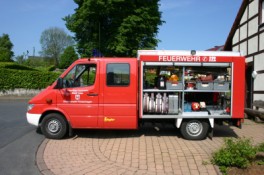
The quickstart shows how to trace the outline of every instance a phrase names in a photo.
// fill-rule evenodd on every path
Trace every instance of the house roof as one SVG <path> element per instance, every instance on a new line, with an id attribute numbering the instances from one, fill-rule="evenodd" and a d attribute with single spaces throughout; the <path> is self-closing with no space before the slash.
<path id="1" fill-rule="evenodd" d="M 239 10 L 232 27 L 225 43 L 223 50 L 226 51 L 232 51 L 232 40 L 239 25 L 242 17 L 250 0 L 243 0 Z"/>
<path id="2" fill-rule="evenodd" d="M 212 48 L 206 50 L 209 51 L 223 51 L 224 46 L 223 45 L 221 46 L 216 46 Z"/>

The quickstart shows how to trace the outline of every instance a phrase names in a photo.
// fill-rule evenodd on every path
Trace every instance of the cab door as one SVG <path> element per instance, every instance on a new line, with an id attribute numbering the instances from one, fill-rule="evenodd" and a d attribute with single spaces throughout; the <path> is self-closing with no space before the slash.
<path id="1" fill-rule="evenodd" d="M 58 107 L 62 110 L 69 116 L 71 124 L 73 128 L 94 128 L 98 127 L 98 108 L 99 80 L 99 76 L 96 75 L 99 71 L 99 62 L 94 62 L 90 61 L 89 63 L 85 64 L 81 64 L 75 65 L 63 79 L 64 88 L 60 89 L 57 97 Z"/>

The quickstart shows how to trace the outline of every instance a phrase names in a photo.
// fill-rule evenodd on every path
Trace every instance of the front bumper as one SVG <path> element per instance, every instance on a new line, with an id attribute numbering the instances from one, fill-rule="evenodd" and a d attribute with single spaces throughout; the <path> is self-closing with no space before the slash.
<path id="1" fill-rule="evenodd" d="M 26 114 L 27 120 L 27 122 L 32 125 L 37 126 L 39 125 L 39 121 L 41 116 L 41 114 L 32 114 L 28 113 Z"/>

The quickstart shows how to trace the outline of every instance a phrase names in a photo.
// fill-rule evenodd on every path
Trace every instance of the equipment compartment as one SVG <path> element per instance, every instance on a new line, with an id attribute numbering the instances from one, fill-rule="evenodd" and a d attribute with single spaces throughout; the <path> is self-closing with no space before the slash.
<path id="1" fill-rule="evenodd" d="M 178 95 L 169 95 L 169 109 L 168 113 L 171 114 L 178 114 L 179 110 L 178 99 Z"/>
<path id="2" fill-rule="evenodd" d="M 183 88 L 183 83 L 181 82 L 168 82 L 167 80 L 166 84 L 166 88 L 169 90 L 182 90 Z"/>
<path id="3" fill-rule="evenodd" d="M 196 85 L 197 90 L 213 90 L 213 82 L 204 82 L 198 81 L 197 80 Z"/>
<path id="4" fill-rule="evenodd" d="M 208 63 L 207 66 L 185 66 L 173 65 L 175 66 L 167 65 L 159 65 L 155 63 L 143 66 L 143 75 L 142 114 L 147 117 L 160 118 L 168 118 L 184 116 L 188 117 L 193 116 L 218 116 L 218 117 L 230 115 L 231 104 L 230 100 L 231 94 L 230 94 L 232 78 L 231 64 L 225 64 L 212 64 Z"/>
<path id="5" fill-rule="evenodd" d="M 214 81 L 214 88 L 212 89 L 217 90 L 229 90 L 229 88 L 230 82 L 224 81 Z"/>

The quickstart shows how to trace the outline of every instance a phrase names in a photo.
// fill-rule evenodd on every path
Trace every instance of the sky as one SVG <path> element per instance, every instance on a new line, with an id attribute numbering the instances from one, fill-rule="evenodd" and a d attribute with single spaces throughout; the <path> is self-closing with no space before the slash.
<path id="1" fill-rule="evenodd" d="M 162 20 L 166 22 L 159 26 L 159 32 L 157 37 L 160 41 L 156 49 L 169 50 L 205 50 L 217 46 L 224 45 L 227 37 L 230 31 L 241 4 L 243 0 L 160 0 L 160 10 L 162 13 Z M 42 32 L 51 27 L 58 27 L 64 29 L 67 34 L 74 36 L 66 27 L 62 18 L 66 16 L 74 13 L 74 9 L 78 7 L 73 0 L 0 0 L 0 37 L 3 33 L 8 34 L 14 46 L 13 49 L 15 56 L 23 55 L 29 51 L 29 55 L 33 55 L 34 49 L 37 56 L 41 50 L 40 37 Z"/>

